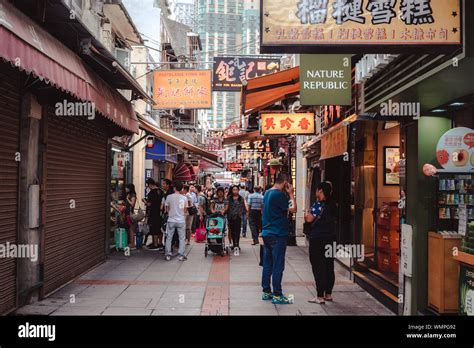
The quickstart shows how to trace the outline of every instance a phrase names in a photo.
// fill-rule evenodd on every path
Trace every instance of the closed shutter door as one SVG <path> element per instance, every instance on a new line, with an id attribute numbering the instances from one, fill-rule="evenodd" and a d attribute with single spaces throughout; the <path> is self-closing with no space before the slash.
<path id="1" fill-rule="evenodd" d="M 43 294 L 48 294 L 92 267 L 105 260 L 106 206 L 108 189 L 107 180 L 107 137 L 104 129 L 97 120 L 88 120 L 82 117 L 59 117 L 50 113 L 47 120 L 45 167 L 45 197 L 44 282 Z"/>
<path id="2" fill-rule="evenodd" d="M 20 111 L 20 99 L 21 73 L 15 70 L 4 63 L 0 63 L 0 245 L 6 247 L 7 243 L 13 244 L 17 243 L 18 178 L 19 164 L 15 157 L 15 153 L 19 151 Z M 0 257 L 0 314 L 5 313 L 15 308 L 16 304 L 16 263 L 14 258 L 8 257 L 9 258 Z"/>

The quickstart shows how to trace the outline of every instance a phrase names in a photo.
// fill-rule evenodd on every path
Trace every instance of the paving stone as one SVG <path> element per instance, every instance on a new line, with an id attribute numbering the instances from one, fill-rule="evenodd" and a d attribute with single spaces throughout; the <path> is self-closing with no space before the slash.
<path id="1" fill-rule="evenodd" d="M 109 307 L 101 314 L 104 316 L 150 316 L 152 312 L 152 310 L 150 309 L 138 308 L 125 308 L 113 307 Z"/>
<path id="2" fill-rule="evenodd" d="M 27 305 L 15 311 L 15 315 L 45 315 L 49 315 L 60 308 L 60 305 L 55 306 L 38 304 L 38 305 L 32 304 L 34 305 Z"/>

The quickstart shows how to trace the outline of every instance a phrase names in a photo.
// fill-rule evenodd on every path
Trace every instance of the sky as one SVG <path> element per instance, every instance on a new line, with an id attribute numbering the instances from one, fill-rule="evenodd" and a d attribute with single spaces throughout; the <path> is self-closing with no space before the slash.
<path id="1" fill-rule="evenodd" d="M 122 1 L 133 20 L 136 26 L 142 35 L 142 37 L 145 41 L 145 45 L 153 48 L 160 49 L 160 15 L 161 11 L 157 8 L 153 6 L 155 0 L 122 0 Z M 160 53 L 150 49 L 150 53 L 156 62 L 160 61 Z"/>

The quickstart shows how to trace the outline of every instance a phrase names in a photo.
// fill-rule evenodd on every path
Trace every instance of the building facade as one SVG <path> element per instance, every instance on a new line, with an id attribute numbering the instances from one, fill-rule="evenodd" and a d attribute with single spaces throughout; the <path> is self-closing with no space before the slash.
<path id="1" fill-rule="evenodd" d="M 215 56 L 243 54 L 242 50 L 244 46 L 242 38 L 243 33 L 242 28 L 242 19 L 244 11 L 244 3 L 240 0 L 197 0 L 195 3 L 195 31 L 200 35 L 202 42 L 203 50 L 200 56 L 200 61 L 211 62 Z M 227 92 L 213 92 L 213 106 L 212 110 L 202 111 L 202 117 L 208 129 L 224 129 L 239 117 L 239 108 L 240 98 L 239 93 Z M 205 67 L 211 69 L 213 63 L 206 63 Z"/>

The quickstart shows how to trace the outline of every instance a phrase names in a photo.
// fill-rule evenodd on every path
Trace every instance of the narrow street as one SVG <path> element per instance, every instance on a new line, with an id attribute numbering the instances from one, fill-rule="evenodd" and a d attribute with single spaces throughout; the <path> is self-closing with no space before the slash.
<path id="1" fill-rule="evenodd" d="M 294 295 L 294 303 L 289 305 L 276 305 L 261 300 L 259 256 L 259 246 L 251 246 L 251 239 L 245 237 L 242 241 L 242 249 L 239 256 L 222 257 L 210 255 L 204 258 L 204 244 L 193 243 L 185 249 L 189 261 L 181 262 L 176 259 L 167 262 L 159 252 L 146 250 L 133 251 L 129 258 L 115 252 L 110 256 L 106 262 L 61 289 L 43 301 L 22 308 L 15 313 L 21 315 L 172 315 L 356 315 L 394 315 L 391 312 L 348 278 L 340 267 L 336 267 L 336 284 L 334 288 L 334 302 L 323 305 L 307 303 L 307 300 L 315 296 L 313 277 L 303 237 L 298 239 L 298 243 L 304 246 L 288 247 L 283 282 L 283 289 L 287 296 Z"/>

